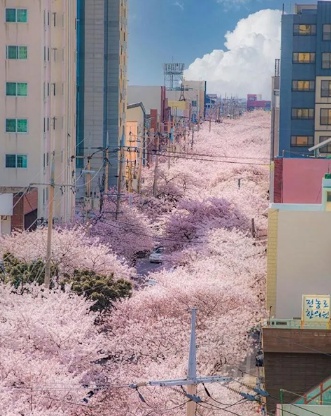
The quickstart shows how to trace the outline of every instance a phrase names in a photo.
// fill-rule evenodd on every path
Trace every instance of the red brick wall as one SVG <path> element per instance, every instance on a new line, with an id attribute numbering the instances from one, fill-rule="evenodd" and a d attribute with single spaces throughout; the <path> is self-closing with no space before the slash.
<path id="1" fill-rule="evenodd" d="M 29 191 L 23 195 L 23 193 L 18 193 L 14 194 L 13 202 L 14 206 L 11 227 L 12 230 L 18 229 L 23 230 L 24 228 L 24 216 L 30 212 L 36 210 L 38 207 L 38 190 L 34 188 Z"/>
<path id="2" fill-rule="evenodd" d="M 275 159 L 274 162 L 274 203 L 282 203 L 283 201 L 283 159 Z"/>

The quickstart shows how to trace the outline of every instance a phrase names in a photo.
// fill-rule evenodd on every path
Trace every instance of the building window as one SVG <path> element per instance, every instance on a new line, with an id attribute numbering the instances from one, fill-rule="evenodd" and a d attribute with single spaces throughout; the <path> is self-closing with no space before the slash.
<path id="1" fill-rule="evenodd" d="M 327 199 L 326 197 L 327 201 L 327 202 L 331 202 L 331 192 L 327 191 Z"/>
<path id="2" fill-rule="evenodd" d="M 292 108 L 292 119 L 314 119 L 314 109 L 302 108 Z"/>
<path id="3" fill-rule="evenodd" d="M 331 109 L 327 108 L 320 110 L 320 124 L 323 125 L 331 125 Z"/>
<path id="4" fill-rule="evenodd" d="M 315 53 L 301 52 L 297 52 L 293 53 L 293 62 L 296 63 L 314 63 L 315 61 Z"/>
<path id="5" fill-rule="evenodd" d="M 11 45 L 6 47 L 6 58 L 9 59 L 27 59 L 27 46 L 17 46 Z"/>
<path id="6" fill-rule="evenodd" d="M 306 147 L 309 146 L 313 146 L 314 142 L 314 137 L 312 136 L 299 135 L 297 136 L 291 136 L 291 146 L 298 146 L 298 147 L 302 146 Z"/>
<path id="7" fill-rule="evenodd" d="M 325 145 L 325 146 L 318 149 L 319 153 L 331 153 L 331 143 L 329 143 Z M 330 136 L 320 136 L 319 139 L 319 143 L 321 143 L 328 139 L 330 139 Z"/>
<path id="8" fill-rule="evenodd" d="M 6 22 L 11 22 L 26 23 L 27 21 L 27 9 L 20 9 L 10 8 L 6 8 Z"/>
<path id="9" fill-rule="evenodd" d="M 294 35 L 300 35 L 304 36 L 311 35 L 315 35 L 316 33 L 316 25 L 312 24 L 296 24 L 294 25 L 294 29 L 293 31 Z"/>
<path id="10" fill-rule="evenodd" d="M 331 67 L 331 53 L 322 53 L 322 68 L 325 69 L 330 69 Z"/>
<path id="11" fill-rule="evenodd" d="M 323 27 L 323 40 L 331 40 L 331 24 L 324 24 Z"/>
<path id="12" fill-rule="evenodd" d="M 7 82 L 6 85 L 6 96 L 27 96 L 27 83 L 23 83 Z"/>
<path id="13" fill-rule="evenodd" d="M 28 120 L 26 119 L 6 119 L 6 132 L 11 133 L 27 133 L 28 129 Z"/>
<path id="14" fill-rule="evenodd" d="M 299 80 L 295 81 L 292 81 L 292 90 L 295 91 L 314 91 L 315 89 L 315 81 L 308 81 Z"/>
<path id="15" fill-rule="evenodd" d="M 6 168 L 27 168 L 27 155 L 13 154 L 6 154 Z"/>
<path id="16" fill-rule="evenodd" d="M 321 97 L 331 97 L 331 81 L 327 80 L 322 80 L 321 83 Z"/>

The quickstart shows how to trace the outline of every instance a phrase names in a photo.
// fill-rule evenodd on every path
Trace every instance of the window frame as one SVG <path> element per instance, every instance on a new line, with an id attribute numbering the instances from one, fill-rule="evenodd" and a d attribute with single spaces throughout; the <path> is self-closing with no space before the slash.
<path id="1" fill-rule="evenodd" d="M 321 86 L 320 95 L 321 97 L 326 98 L 331 97 L 331 80 L 321 80 Z M 328 85 L 328 87 L 323 89 L 323 84 L 324 84 L 327 83 Z M 327 91 L 327 94 L 324 94 L 324 91 Z"/>
<path id="2" fill-rule="evenodd" d="M 331 108 L 321 108 L 320 111 L 320 125 L 325 126 L 331 126 Z M 326 111 L 328 112 L 327 116 L 323 116 L 322 114 L 325 110 Z M 325 118 L 327 122 L 323 122 L 323 119 Z"/>
<path id="3" fill-rule="evenodd" d="M 21 119 L 15 118 L 6 118 L 5 121 L 5 133 L 25 134 L 29 133 L 28 132 L 28 126 L 29 128 L 28 119 L 26 118 L 19 118 Z M 24 123 L 26 127 L 26 130 L 19 131 L 19 125 Z M 9 130 L 8 127 L 11 122 L 11 125 L 14 121 L 15 123 L 15 129 L 13 130 Z"/>
<path id="4" fill-rule="evenodd" d="M 302 64 L 311 64 L 316 62 L 316 53 L 314 52 L 293 52 L 292 55 L 292 61 L 293 63 Z M 305 55 L 309 55 L 309 60 L 304 60 L 306 59 L 301 60 L 299 59 L 300 55 L 302 55 L 304 59 Z M 295 59 L 296 58 L 298 59 Z"/>
<path id="5" fill-rule="evenodd" d="M 315 81 L 313 80 L 292 80 L 292 91 L 305 92 L 311 92 L 315 91 Z M 299 88 L 299 83 L 303 83 L 303 84 L 302 88 Z M 308 88 L 305 88 L 305 83 L 308 83 Z M 295 87 L 295 83 L 297 84 Z"/>
<path id="6" fill-rule="evenodd" d="M 27 60 L 28 58 L 28 47 L 23 45 L 6 45 L 6 59 L 11 60 Z M 22 53 L 24 50 L 25 47 L 25 57 L 20 57 Z M 15 54 L 13 56 L 12 53 L 14 51 L 15 51 Z M 11 54 L 13 57 L 10 57 Z M 14 50 L 12 48 L 16 48 Z"/>
<path id="7" fill-rule="evenodd" d="M 8 23 L 28 23 L 28 9 L 26 8 L 14 8 L 10 7 L 5 9 L 5 22 Z M 9 12 L 10 10 L 13 14 L 14 12 L 13 20 L 9 20 L 8 15 L 9 17 Z M 22 16 L 25 16 L 25 18 L 22 18 Z"/>
<path id="8" fill-rule="evenodd" d="M 314 120 L 315 116 L 315 113 L 314 108 L 292 108 L 291 114 L 291 118 L 294 120 Z M 307 110 L 307 116 L 303 116 L 303 115 Z M 302 114 L 300 117 L 300 113 Z"/>
<path id="9" fill-rule="evenodd" d="M 22 169 L 26 169 L 28 165 L 28 155 L 24 154 L 5 154 L 5 168 L 9 168 L 10 169 L 15 168 Z"/>
<path id="10" fill-rule="evenodd" d="M 312 24 L 306 23 L 308 24 L 294 24 L 293 27 L 293 35 L 296 36 L 315 36 L 316 34 L 316 24 Z M 305 33 L 304 31 L 303 33 L 303 29 L 304 25 L 307 28 L 309 28 L 309 31 Z M 300 33 L 300 27 L 302 31 Z"/>
<path id="11" fill-rule="evenodd" d="M 321 62 L 322 69 L 331 69 L 331 53 L 329 52 L 323 52 L 322 55 L 322 64 Z M 324 57 L 325 57 L 328 56 L 328 60 L 324 59 Z M 324 66 L 326 65 L 323 63 L 327 63 L 328 65 Z"/>
<path id="12" fill-rule="evenodd" d="M 319 153 L 324 153 L 322 154 L 331 153 L 331 143 L 328 143 L 324 148 L 322 147 L 318 149 Z M 326 140 L 330 138 L 331 135 L 327 136 L 320 136 L 319 139 L 319 143 L 321 143 Z M 323 149 L 328 149 L 325 151 L 323 151 Z M 323 138 L 324 138 L 324 140 L 320 140 Z"/>
<path id="13" fill-rule="evenodd" d="M 322 40 L 331 40 L 331 24 L 323 24 Z M 325 29 L 327 26 L 329 29 L 327 32 Z"/>
<path id="14" fill-rule="evenodd" d="M 314 144 L 314 136 L 312 135 L 292 135 L 291 138 L 291 146 L 294 147 L 306 147 L 313 146 Z M 307 140 L 305 144 L 300 143 L 300 144 L 297 142 L 301 140 L 298 138 L 306 138 Z"/>
<path id="15" fill-rule="evenodd" d="M 6 82 L 6 96 L 13 97 L 24 97 L 28 96 L 28 83 L 26 82 Z M 14 94 L 10 94 L 8 93 L 10 88 L 9 87 L 9 86 L 14 87 L 15 91 L 15 93 Z M 19 91 L 21 91 L 23 86 L 25 87 L 26 93 L 27 94 L 20 94 Z M 21 88 L 19 87 L 20 85 L 21 87 Z"/>

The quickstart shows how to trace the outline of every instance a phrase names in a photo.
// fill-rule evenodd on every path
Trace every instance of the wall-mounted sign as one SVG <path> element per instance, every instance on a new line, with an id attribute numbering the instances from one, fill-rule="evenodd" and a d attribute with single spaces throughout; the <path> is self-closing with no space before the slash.
<path id="1" fill-rule="evenodd" d="M 330 295 L 303 295 L 302 300 L 302 321 L 307 322 L 326 322 L 330 321 Z"/>

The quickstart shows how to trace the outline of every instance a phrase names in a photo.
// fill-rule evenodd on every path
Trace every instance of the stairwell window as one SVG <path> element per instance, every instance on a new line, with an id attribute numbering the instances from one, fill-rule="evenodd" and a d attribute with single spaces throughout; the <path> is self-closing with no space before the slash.
<path id="1" fill-rule="evenodd" d="M 329 143 L 324 146 L 318 149 L 319 153 L 331 153 L 331 143 Z M 319 139 L 319 143 L 321 143 L 330 138 L 330 136 L 320 136 Z"/>
<path id="2" fill-rule="evenodd" d="M 292 119 L 314 119 L 314 109 L 302 108 L 292 108 Z"/>
<path id="3" fill-rule="evenodd" d="M 18 23 L 27 23 L 28 19 L 27 9 L 20 9 L 10 8 L 6 8 L 6 22 L 9 23 L 15 22 Z"/>
<path id="4" fill-rule="evenodd" d="M 320 110 L 320 124 L 323 125 L 331 125 L 331 109 L 327 108 Z"/>
<path id="5" fill-rule="evenodd" d="M 5 159 L 5 164 L 6 168 L 27 168 L 27 155 L 17 154 L 6 154 Z"/>
<path id="6" fill-rule="evenodd" d="M 6 119 L 6 132 L 9 133 L 27 133 L 28 131 L 28 120 L 26 119 Z"/>
<path id="7" fill-rule="evenodd" d="M 331 53 L 322 53 L 322 69 L 330 69 L 331 67 Z"/>
<path id="8" fill-rule="evenodd" d="M 306 64 L 315 62 L 315 53 L 305 52 L 297 52 L 293 53 L 293 63 L 304 63 Z"/>
<path id="9" fill-rule="evenodd" d="M 316 25 L 312 24 L 295 24 L 293 30 L 293 34 L 303 36 L 316 35 Z"/>
<path id="10" fill-rule="evenodd" d="M 327 80 L 322 80 L 321 83 L 321 97 L 331 97 L 331 81 Z"/>
<path id="11" fill-rule="evenodd" d="M 8 45 L 6 48 L 6 58 L 9 59 L 27 59 L 27 46 L 20 46 L 12 45 Z"/>
<path id="12" fill-rule="evenodd" d="M 21 83 L 11 82 L 7 82 L 6 85 L 6 96 L 27 96 L 27 83 Z"/>
<path id="13" fill-rule="evenodd" d="M 323 40 L 331 40 L 331 24 L 323 24 Z"/>

